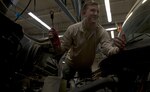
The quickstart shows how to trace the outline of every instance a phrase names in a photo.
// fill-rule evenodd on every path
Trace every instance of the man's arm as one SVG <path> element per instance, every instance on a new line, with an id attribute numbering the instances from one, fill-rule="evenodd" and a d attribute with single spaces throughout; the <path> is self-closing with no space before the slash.
<path id="1" fill-rule="evenodd" d="M 105 52 L 107 56 L 112 55 L 118 53 L 118 52 L 123 50 L 125 47 L 126 42 L 125 39 L 117 37 L 116 37 L 112 40 L 111 41 L 110 37 L 107 32 L 103 32 L 105 33 L 102 35 L 102 42 L 101 40 L 102 44 L 102 48 L 104 49 L 104 54 Z"/>
<path id="2" fill-rule="evenodd" d="M 113 42 L 109 35 L 106 31 L 105 29 L 101 30 L 104 32 L 101 33 L 100 40 L 101 46 L 103 50 L 102 50 L 105 55 L 109 56 L 113 54 L 115 54 L 119 52 L 119 47 L 113 45 Z M 120 44 L 120 43 L 119 42 L 119 44 Z"/>

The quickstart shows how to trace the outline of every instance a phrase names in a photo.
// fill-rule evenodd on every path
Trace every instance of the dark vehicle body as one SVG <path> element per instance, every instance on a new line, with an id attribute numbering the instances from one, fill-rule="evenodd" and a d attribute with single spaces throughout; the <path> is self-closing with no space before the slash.
<path id="1" fill-rule="evenodd" d="M 150 70 L 150 57 L 149 59 L 150 53 L 150 0 L 137 0 L 137 1 L 129 12 L 122 26 L 122 32 L 120 32 L 118 36 L 121 37 L 125 34 L 126 44 L 124 51 L 122 51 L 115 55 L 110 56 L 110 57 L 103 60 L 100 64 L 100 69 L 102 72 L 102 76 L 114 75 L 117 76 L 119 81 L 118 82 L 119 85 L 117 86 L 118 92 L 149 92 L 150 90 L 149 86 L 150 86 L 149 74 Z"/>
<path id="2" fill-rule="evenodd" d="M 132 8 L 128 14 L 127 17 L 122 26 L 123 30 L 123 33 L 125 33 L 127 43 L 126 48 L 127 49 L 131 49 L 143 47 L 148 46 L 150 46 L 150 19 L 150 1 L 148 0 L 138 0 Z"/>

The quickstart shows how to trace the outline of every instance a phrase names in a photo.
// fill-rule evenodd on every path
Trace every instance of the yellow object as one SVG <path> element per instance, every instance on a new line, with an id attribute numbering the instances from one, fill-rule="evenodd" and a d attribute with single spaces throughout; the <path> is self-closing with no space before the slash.
<path id="1" fill-rule="evenodd" d="M 59 92 L 67 92 L 67 80 L 62 79 L 60 84 L 60 88 Z"/>

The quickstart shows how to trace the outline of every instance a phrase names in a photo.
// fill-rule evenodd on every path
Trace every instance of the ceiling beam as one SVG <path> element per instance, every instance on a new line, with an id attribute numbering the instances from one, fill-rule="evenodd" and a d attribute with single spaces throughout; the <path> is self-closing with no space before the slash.
<path id="1" fill-rule="evenodd" d="M 76 13 L 76 17 L 77 21 L 81 21 L 81 14 L 80 16 L 81 10 L 81 1 L 79 0 L 72 0 L 74 8 Z"/>
<path id="2" fill-rule="evenodd" d="M 71 20 L 72 22 L 76 23 L 77 21 L 67 8 L 63 3 L 63 2 L 59 0 L 55 0 L 55 1 L 65 13 Z"/>

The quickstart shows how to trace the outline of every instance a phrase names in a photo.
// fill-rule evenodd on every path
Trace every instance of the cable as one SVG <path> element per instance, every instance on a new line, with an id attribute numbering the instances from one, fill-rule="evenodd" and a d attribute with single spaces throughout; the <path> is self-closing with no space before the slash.
<path id="1" fill-rule="evenodd" d="M 54 27 L 54 22 L 53 24 L 54 16 L 54 11 L 52 10 L 50 11 L 50 15 L 52 22 L 52 27 Z"/>
<path id="2" fill-rule="evenodd" d="M 19 17 L 23 14 L 30 4 L 32 0 L 29 0 L 28 4 L 27 5 L 23 11 L 19 14 L 15 20 L 16 21 L 17 21 Z"/>
<path id="3" fill-rule="evenodd" d="M 36 0 L 34 0 L 34 11 L 36 11 Z"/>

